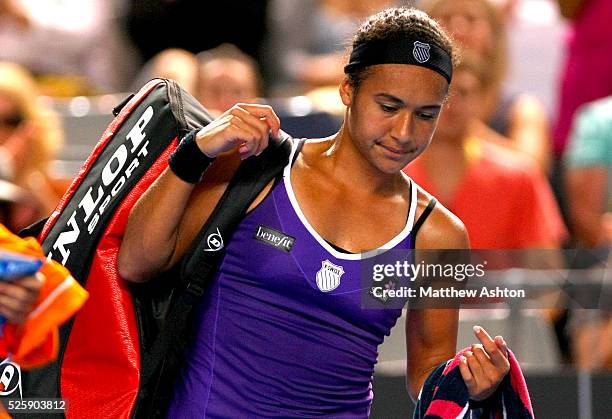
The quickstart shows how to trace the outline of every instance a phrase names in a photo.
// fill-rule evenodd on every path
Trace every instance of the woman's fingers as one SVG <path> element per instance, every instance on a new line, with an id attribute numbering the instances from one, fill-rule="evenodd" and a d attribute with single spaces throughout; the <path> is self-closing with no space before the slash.
<path id="1" fill-rule="evenodd" d="M 224 152 L 237 147 L 241 160 L 260 153 L 268 146 L 270 129 L 274 135 L 278 135 L 280 127 L 280 121 L 272 109 L 268 105 L 246 104 L 237 104 L 201 130 L 196 136 L 196 140 L 201 151 L 210 157 L 215 157 Z"/>
<path id="2" fill-rule="evenodd" d="M 495 385 L 500 376 L 500 374 L 488 355 L 480 344 L 474 344 L 472 347 L 472 351 L 479 364 L 482 371 L 482 375 L 479 379 L 480 384 L 484 387 L 491 387 Z"/>
<path id="3" fill-rule="evenodd" d="M 482 366 L 477 358 L 472 351 L 467 351 L 465 355 L 467 359 L 467 362 L 473 377 L 478 385 L 481 384 L 485 375 Z"/>
<path id="4" fill-rule="evenodd" d="M 257 154 L 261 147 L 261 143 L 264 141 L 260 130 L 255 126 L 246 122 L 241 117 L 232 116 L 232 123 L 235 128 L 234 134 L 235 138 L 234 139 L 238 145 L 238 149 L 241 159 L 245 159 L 253 155 Z"/>
<path id="5" fill-rule="evenodd" d="M 465 352 L 465 362 L 463 368 L 468 367 L 470 373 L 468 376 L 462 369 L 462 374 L 464 381 L 467 375 L 469 382 L 465 381 L 472 399 L 481 400 L 491 396 L 495 391 L 509 370 L 509 362 L 507 358 L 507 347 L 502 337 L 497 335 L 494 340 L 482 327 L 474 326 L 474 332 L 477 337 L 482 343 L 472 345 L 471 350 Z"/>
<path id="6" fill-rule="evenodd" d="M 259 134 L 257 140 L 257 148 L 253 150 L 253 155 L 259 155 L 267 146 L 269 137 L 270 127 L 266 121 L 250 113 L 239 106 L 237 106 L 231 109 L 231 114 L 237 117 L 249 127 L 256 130 Z"/>
<path id="7" fill-rule="evenodd" d="M 502 352 L 498 346 L 485 329 L 479 326 L 474 326 L 474 332 L 476 336 L 481 342 L 486 352 L 495 366 L 500 369 L 509 369 L 509 363 L 506 356 Z"/>
<path id="8" fill-rule="evenodd" d="M 270 127 L 266 120 L 259 117 L 254 114 L 250 113 L 245 109 L 239 106 L 235 106 L 230 110 L 231 114 L 237 116 L 246 123 L 258 130 L 262 138 L 269 136 Z"/>
<path id="9" fill-rule="evenodd" d="M 508 351 L 507 344 L 504 339 L 503 337 L 498 335 L 494 339 L 495 342 L 497 346 L 505 357 L 508 358 Z"/>
<path id="10" fill-rule="evenodd" d="M 246 104 L 240 103 L 235 106 L 241 107 L 246 110 L 251 114 L 259 118 L 263 118 L 268 125 L 272 131 L 272 134 L 276 137 L 278 136 L 280 128 L 280 120 L 274 111 L 269 105 L 252 104 Z"/>
<path id="11" fill-rule="evenodd" d="M 460 372 L 470 394 L 474 394 L 476 391 L 476 383 L 468 365 L 466 356 L 461 354 L 460 358 L 459 365 Z"/>

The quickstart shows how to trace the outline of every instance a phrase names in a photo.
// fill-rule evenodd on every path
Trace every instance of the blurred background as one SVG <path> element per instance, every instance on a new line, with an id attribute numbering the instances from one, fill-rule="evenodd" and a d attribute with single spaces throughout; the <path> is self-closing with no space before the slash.
<path id="1" fill-rule="evenodd" d="M 464 60 L 458 68 L 431 149 L 404 170 L 464 221 L 475 249 L 547 249 L 550 270 L 562 271 L 577 289 L 595 285 L 599 304 L 568 305 L 569 296 L 525 268 L 511 271 L 516 284 L 543 289 L 537 309 L 528 302 L 462 309 L 458 346 L 472 342 L 471 325 L 480 323 L 492 333 L 504 335 L 522 363 L 538 418 L 612 418 L 612 318 L 610 310 L 608 251 L 612 236 L 612 0 L 228 0 L 203 4 L 195 0 L 0 0 L 0 221 L 15 231 L 50 214 L 111 119 L 112 108 L 155 76 L 175 79 L 213 113 L 219 114 L 238 102 L 258 101 L 271 104 L 281 118 L 283 129 L 295 137 L 324 137 L 337 132 L 344 112 L 337 91 L 354 30 L 366 16 L 389 6 L 420 7 L 439 21 L 462 48 Z M 405 383 L 404 316 L 382 346 L 375 378 L 373 417 L 406 417 L 412 410 Z"/>

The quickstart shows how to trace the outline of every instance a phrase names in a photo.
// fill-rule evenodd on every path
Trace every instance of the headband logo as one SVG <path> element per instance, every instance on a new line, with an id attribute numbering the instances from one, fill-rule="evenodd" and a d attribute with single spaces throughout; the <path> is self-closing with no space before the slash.
<path id="1" fill-rule="evenodd" d="M 421 64 L 427 62 L 430 58 L 430 44 L 420 42 L 415 40 L 414 44 L 413 53 L 414 58 Z"/>

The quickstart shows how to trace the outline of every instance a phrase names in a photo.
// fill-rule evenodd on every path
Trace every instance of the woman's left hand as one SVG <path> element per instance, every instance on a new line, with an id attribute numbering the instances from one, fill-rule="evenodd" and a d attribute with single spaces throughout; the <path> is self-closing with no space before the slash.
<path id="1" fill-rule="evenodd" d="M 472 345 L 471 351 L 466 351 L 465 356 L 461 356 L 459 364 L 460 371 L 468 389 L 471 399 L 479 401 L 488 398 L 494 393 L 501 382 L 510 369 L 510 365 L 508 358 L 507 346 L 502 336 L 496 336 L 494 340 L 490 336 L 481 326 L 474 326 L 474 333 L 481 343 Z"/>

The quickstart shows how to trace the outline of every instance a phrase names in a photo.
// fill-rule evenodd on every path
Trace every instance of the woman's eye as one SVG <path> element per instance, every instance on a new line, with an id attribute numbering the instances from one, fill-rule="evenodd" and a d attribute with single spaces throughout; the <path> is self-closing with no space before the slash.
<path id="1" fill-rule="evenodd" d="M 420 112 L 422 113 L 417 113 L 417 117 L 424 120 L 431 120 L 435 118 L 436 116 L 435 114 L 427 112 Z"/>
<path id="2" fill-rule="evenodd" d="M 383 104 L 380 104 L 381 109 L 385 112 L 390 112 L 388 113 L 394 112 L 398 109 L 395 106 Z"/>

